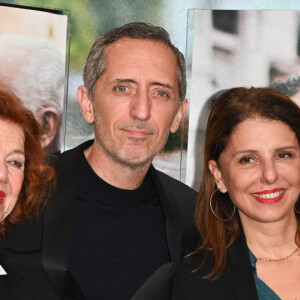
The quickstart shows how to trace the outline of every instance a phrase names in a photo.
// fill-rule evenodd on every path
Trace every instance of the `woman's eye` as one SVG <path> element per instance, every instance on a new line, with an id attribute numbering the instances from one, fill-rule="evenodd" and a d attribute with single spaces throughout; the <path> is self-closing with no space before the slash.
<path id="1" fill-rule="evenodd" d="M 238 161 L 242 164 L 246 164 L 254 162 L 254 159 L 251 157 L 246 156 L 248 157 L 243 157 Z"/>
<path id="2" fill-rule="evenodd" d="M 22 162 L 18 160 L 11 160 L 7 162 L 13 167 L 17 169 L 21 169 L 23 166 L 23 162 Z"/>
<path id="3" fill-rule="evenodd" d="M 279 153 L 278 156 L 280 159 L 291 158 L 292 156 L 292 154 L 287 152 L 281 152 L 283 153 Z"/>

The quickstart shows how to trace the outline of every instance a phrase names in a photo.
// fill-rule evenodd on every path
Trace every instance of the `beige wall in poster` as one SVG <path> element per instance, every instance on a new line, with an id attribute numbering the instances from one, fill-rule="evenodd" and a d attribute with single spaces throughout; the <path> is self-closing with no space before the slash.
<path id="1" fill-rule="evenodd" d="M 11 7 L 0 7 L 0 35 L 6 33 L 11 33 L 25 35 L 32 35 L 41 37 L 45 38 L 50 41 L 65 55 L 66 51 L 66 30 L 61 30 L 66 28 L 67 24 L 67 16 L 58 15 L 45 12 L 41 11 L 26 9 L 18 9 Z"/>
<path id="2" fill-rule="evenodd" d="M 23 8 L 0 6 L 0 78 L 2 86 L 20 98 L 24 106 L 32 110 L 42 125 L 43 130 L 42 137 L 42 145 L 46 151 L 51 153 L 60 151 L 62 149 L 64 137 L 63 115 L 65 100 L 66 68 L 67 25 L 68 19 L 67 15 L 56 14 L 51 12 L 46 12 Z"/>

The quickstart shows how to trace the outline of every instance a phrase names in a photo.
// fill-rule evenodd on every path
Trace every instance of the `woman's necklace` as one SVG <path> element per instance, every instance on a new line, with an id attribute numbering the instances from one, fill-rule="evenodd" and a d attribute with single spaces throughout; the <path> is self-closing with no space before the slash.
<path id="1" fill-rule="evenodd" d="M 286 260 L 295 254 L 299 249 L 299 247 L 297 247 L 291 254 L 283 258 L 276 259 L 266 258 L 257 258 L 257 260 L 265 261 L 269 262 L 282 261 Z"/>

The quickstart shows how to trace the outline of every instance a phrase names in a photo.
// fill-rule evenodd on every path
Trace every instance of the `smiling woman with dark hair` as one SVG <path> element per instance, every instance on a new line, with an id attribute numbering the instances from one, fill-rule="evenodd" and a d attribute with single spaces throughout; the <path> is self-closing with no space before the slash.
<path id="1" fill-rule="evenodd" d="M 205 143 L 204 173 L 196 205 L 195 218 L 197 227 L 202 239 L 202 244 L 195 252 L 184 259 L 174 279 L 173 299 L 300 299 L 300 293 L 300 199 L 300 108 L 291 100 L 279 92 L 265 88 L 235 88 L 222 93 L 215 101 L 208 120 Z"/>
<path id="2" fill-rule="evenodd" d="M 46 198 L 49 194 L 53 185 L 54 179 L 54 170 L 44 162 L 44 153 L 40 144 L 41 133 L 40 126 L 31 111 L 23 107 L 17 97 L 5 91 L 0 90 L 0 241 L 5 238 L 11 225 L 19 223 L 34 214 L 37 214 L 42 207 Z"/>

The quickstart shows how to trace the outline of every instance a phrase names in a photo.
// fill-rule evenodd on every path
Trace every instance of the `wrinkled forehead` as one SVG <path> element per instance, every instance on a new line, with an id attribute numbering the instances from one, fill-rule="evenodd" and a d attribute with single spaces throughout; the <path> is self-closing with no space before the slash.
<path id="1" fill-rule="evenodd" d="M 145 56 L 148 56 L 154 58 L 161 55 L 166 55 L 173 60 L 174 65 L 177 66 L 177 59 L 176 55 L 173 50 L 170 46 L 161 41 L 154 40 L 150 39 L 141 39 L 126 37 L 121 37 L 115 41 L 105 46 L 105 52 L 106 56 L 113 56 L 118 53 L 127 53 L 132 56 L 140 51 L 144 52 Z"/>
<path id="2" fill-rule="evenodd" d="M 166 83 L 172 83 L 178 92 L 179 93 L 178 71 L 177 58 L 172 49 L 167 45 L 162 42 L 148 39 L 136 39 L 124 37 L 106 46 L 105 51 L 106 61 L 106 65 L 105 67 L 106 71 L 112 72 L 117 69 L 121 76 L 126 73 L 133 76 L 139 72 L 140 76 L 147 77 L 153 81 L 157 80 L 170 81 Z"/>

